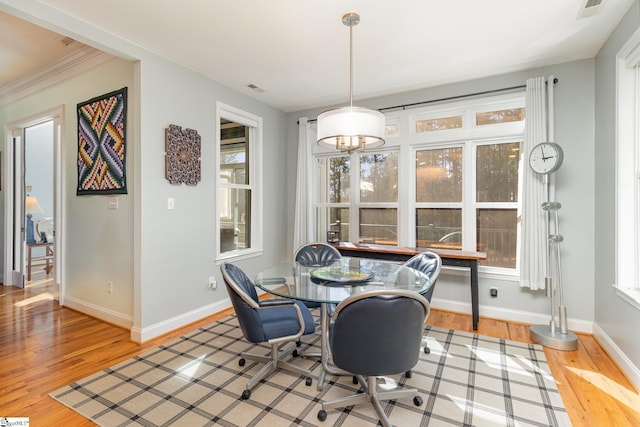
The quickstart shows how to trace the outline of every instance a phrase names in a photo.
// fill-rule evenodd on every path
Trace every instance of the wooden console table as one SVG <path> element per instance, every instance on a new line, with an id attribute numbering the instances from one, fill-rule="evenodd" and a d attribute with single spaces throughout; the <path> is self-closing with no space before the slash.
<path id="1" fill-rule="evenodd" d="M 27 264 L 27 281 L 31 281 L 31 273 L 34 262 L 41 261 L 45 261 L 45 271 L 47 275 L 53 268 L 53 264 L 52 263 L 54 258 L 53 247 L 53 242 L 47 242 L 45 243 L 39 243 L 27 244 L 28 251 Z M 45 248 L 45 256 L 33 257 L 32 254 L 32 249 L 41 247 Z"/>
<path id="2" fill-rule="evenodd" d="M 333 244 L 343 256 L 371 258 L 392 261 L 404 262 L 417 254 L 426 251 L 431 251 L 438 254 L 441 257 L 443 265 L 467 268 L 470 270 L 470 282 L 472 309 L 473 329 L 476 331 L 479 319 L 478 296 L 478 261 L 487 259 L 487 255 L 483 252 L 475 252 L 436 248 L 412 248 L 391 246 L 370 244 L 358 244 L 345 242 L 333 243 Z"/>

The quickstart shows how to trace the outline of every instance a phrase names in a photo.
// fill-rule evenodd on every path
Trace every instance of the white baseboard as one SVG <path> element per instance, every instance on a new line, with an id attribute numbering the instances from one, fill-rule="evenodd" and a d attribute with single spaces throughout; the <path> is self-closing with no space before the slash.
<path id="1" fill-rule="evenodd" d="M 137 343 L 142 343 L 149 340 L 197 321 L 231 307 L 231 302 L 228 297 L 222 300 L 196 309 L 191 311 L 155 324 L 142 329 L 135 327 L 131 327 L 131 340 Z"/>
<path id="2" fill-rule="evenodd" d="M 550 315 L 495 307 L 479 305 L 479 317 L 488 317 L 502 320 L 520 322 L 534 324 L 548 324 L 550 320 Z M 457 301 L 433 298 L 431 302 L 432 307 L 444 310 L 469 314 L 472 314 L 472 308 L 470 303 L 464 303 Z M 571 331 L 592 334 L 593 332 L 593 322 L 579 319 L 568 318 L 568 327 Z"/>
<path id="3" fill-rule="evenodd" d="M 617 364 L 637 390 L 640 390 L 640 368 L 636 366 L 632 362 L 615 343 L 596 323 L 594 326 L 593 336 Z"/>
<path id="4" fill-rule="evenodd" d="M 114 311 L 109 310 L 104 308 L 73 297 L 65 296 L 63 305 L 101 320 L 130 330 L 134 322 L 132 316 L 125 315 Z"/>

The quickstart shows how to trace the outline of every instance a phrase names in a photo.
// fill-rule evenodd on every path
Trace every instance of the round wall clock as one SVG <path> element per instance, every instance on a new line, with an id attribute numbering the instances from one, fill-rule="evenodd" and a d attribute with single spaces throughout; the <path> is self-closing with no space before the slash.
<path id="1" fill-rule="evenodd" d="M 555 172 L 562 164 L 563 160 L 563 152 L 561 146 L 552 142 L 542 142 L 533 147 L 529 157 L 529 164 L 533 171 L 539 174 L 546 174 Z"/>

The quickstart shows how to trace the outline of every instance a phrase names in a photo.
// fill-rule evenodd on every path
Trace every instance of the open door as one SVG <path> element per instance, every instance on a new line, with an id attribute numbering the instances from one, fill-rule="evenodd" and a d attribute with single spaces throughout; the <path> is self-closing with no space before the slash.
<path id="1" fill-rule="evenodd" d="M 24 152 L 23 135 L 24 133 L 22 129 L 14 129 L 12 133 L 12 140 L 10 154 L 10 158 L 12 174 L 10 195 L 11 201 L 11 205 L 7 212 L 13 211 L 13 218 L 10 236 L 12 244 L 11 254 L 9 254 L 10 274 L 11 285 L 23 288 L 25 287 L 25 259 L 26 253 L 25 232 L 24 193 L 25 195 L 24 182 Z"/>
<path id="2" fill-rule="evenodd" d="M 63 300 L 61 262 L 61 205 L 60 200 L 62 196 L 61 179 L 61 164 L 62 108 L 55 108 L 48 112 L 20 121 L 12 123 L 7 126 L 10 143 L 5 146 L 6 189 L 5 194 L 5 241 L 4 278 L 5 284 L 24 288 L 29 285 L 29 281 L 37 285 L 53 286 L 52 291 L 56 299 Z"/>

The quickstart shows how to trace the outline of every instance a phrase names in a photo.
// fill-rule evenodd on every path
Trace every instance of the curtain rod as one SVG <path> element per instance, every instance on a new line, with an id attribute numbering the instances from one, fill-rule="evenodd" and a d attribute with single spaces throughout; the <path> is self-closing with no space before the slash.
<path id="1" fill-rule="evenodd" d="M 526 88 L 526 85 L 520 85 L 509 87 L 478 92 L 467 94 L 447 97 L 424 101 L 413 103 L 397 105 L 397 106 L 386 107 L 378 109 L 378 111 L 383 112 L 387 111 L 392 110 L 402 109 L 403 110 L 433 103 L 447 101 L 477 96 L 490 94 L 503 92 Z M 558 81 L 558 77 L 553 79 L 553 84 L 557 84 L 559 80 Z M 309 119 L 308 122 L 313 122 L 317 121 L 317 119 Z"/>

